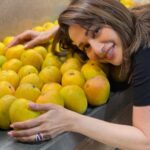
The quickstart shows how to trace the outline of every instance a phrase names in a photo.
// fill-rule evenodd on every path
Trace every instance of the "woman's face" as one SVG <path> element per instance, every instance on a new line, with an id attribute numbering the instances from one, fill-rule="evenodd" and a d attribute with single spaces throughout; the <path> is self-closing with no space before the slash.
<path id="1" fill-rule="evenodd" d="M 108 26 L 106 26 L 99 30 L 95 37 L 93 38 L 87 35 L 86 34 L 87 31 L 83 28 L 78 25 L 71 25 L 69 28 L 69 35 L 74 44 L 82 51 L 84 51 L 91 60 L 96 60 L 102 63 L 109 63 L 116 66 L 121 65 L 123 56 L 123 48 L 121 40 L 118 35 L 113 29 Z"/>

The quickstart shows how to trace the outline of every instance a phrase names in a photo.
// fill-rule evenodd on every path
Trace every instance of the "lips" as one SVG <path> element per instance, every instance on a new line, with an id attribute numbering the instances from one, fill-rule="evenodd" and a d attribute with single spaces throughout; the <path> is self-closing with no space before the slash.
<path id="1" fill-rule="evenodd" d="M 109 60 L 113 59 L 114 55 L 115 45 L 115 43 L 111 42 L 110 43 L 106 43 L 103 48 L 100 49 L 98 54 L 97 57 L 98 58 L 102 59 L 101 60 L 101 61 L 104 60 Z"/>
<path id="2" fill-rule="evenodd" d="M 113 58 L 114 53 L 114 49 L 115 45 L 114 43 L 109 43 L 105 46 L 104 47 L 102 50 L 103 52 L 103 58 L 109 59 L 109 60 Z"/>
<path id="3" fill-rule="evenodd" d="M 114 57 L 114 46 L 113 46 L 107 51 L 106 56 L 106 57 L 109 61 L 110 60 Z"/>

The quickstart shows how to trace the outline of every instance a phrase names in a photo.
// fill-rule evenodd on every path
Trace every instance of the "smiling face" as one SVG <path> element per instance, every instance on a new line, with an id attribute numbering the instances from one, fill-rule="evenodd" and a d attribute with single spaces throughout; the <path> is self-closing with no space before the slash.
<path id="1" fill-rule="evenodd" d="M 110 27 L 108 26 L 106 26 L 99 30 L 96 34 L 94 38 L 93 38 L 86 34 L 87 32 L 86 30 L 78 25 L 71 25 L 69 28 L 69 34 L 70 38 L 73 42 L 73 44 L 77 46 L 81 51 L 84 51 L 91 60 L 96 60 L 103 63 L 109 63 L 116 66 L 121 65 L 123 58 L 123 48 L 121 40 L 117 33 Z"/>

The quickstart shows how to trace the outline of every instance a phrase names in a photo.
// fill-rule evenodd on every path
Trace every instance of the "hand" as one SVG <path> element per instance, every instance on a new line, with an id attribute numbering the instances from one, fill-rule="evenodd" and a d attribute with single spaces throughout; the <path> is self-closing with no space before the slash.
<path id="1" fill-rule="evenodd" d="M 32 47 L 37 45 L 39 44 L 43 44 L 47 42 L 48 42 L 48 41 L 56 32 L 59 28 L 59 26 L 57 26 L 53 28 L 48 31 L 39 32 L 31 30 L 24 31 L 24 32 L 16 36 L 10 43 L 7 47 L 8 48 L 9 48 L 18 44 L 24 44 L 25 46 L 25 48 L 32 48 Z"/>
<path id="2" fill-rule="evenodd" d="M 52 104 L 38 104 L 32 103 L 29 105 L 32 110 L 37 111 L 46 111 L 45 113 L 38 117 L 34 119 L 28 120 L 23 122 L 19 122 L 11 124 L 11 127 L 15 130 L 13 130 L 7 133 L 12 137 L 13 137 L 22 142 L 35 142 L 35 137 L 37 133 L 38 133 L 42 134 L 43 138 L 43 140 L 48 140 L 55 137 L 57 135 L 67 131 L 71 131 L 71 128 L 73 123 L 72 118 L 74 118 L 73 116 L 77 114 L 77 113 L 71 111 L 66 109 L 61 106 Z"/>

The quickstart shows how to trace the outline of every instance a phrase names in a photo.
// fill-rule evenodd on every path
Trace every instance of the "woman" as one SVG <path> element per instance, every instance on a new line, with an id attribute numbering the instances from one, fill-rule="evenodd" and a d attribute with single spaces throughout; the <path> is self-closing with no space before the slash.
<path id="1" fill-rule="evenodd" d="M 27 121 L 12 124 L 11 127 L 18 130 L 11 131 L 7 134 L 23 142 L 31 142 L 35 141 L 35 136 L 37 141 L 50 139 L 61 133 L 68 131 L 76 132 L 87 136 L 105 144 L 127 150 L 150 150 L 150 116 L 149 118 L 150 110 L 150 68 L 149 70 L 150 61 L 150 4 L 136 8 L 130 11 L 118 2 L 110 0 L 73 0 L 66 10 L 61 13 L 59 17 L 59 27 L 54 28 L 47 32 L 40 33 L 33 31 L 27 31 L 17 36 L 8 47 L 26 41 L 25 47 L 28 48 L 38 44 L 46 42 L 52 35 L 55 35 L 54 45 L 58 42 L 60 42 L 62 47 L 66 49 L 70 47 L 74 48 L 78 48 L 87 55 L 90 59 L 97 60 L 103 63 L 109 63 L 115 66 L 121 66 L 121 71 L 120 73 L 121 77 L 126 77 L 131 85 L 133 90 L 134 103 L 133 108 L 133 126 L 115 124 L 100 120 L 99 120 L 73 112 L 62 107 L 52 104 L 46 104 L 42 105 L 31 103 L 30 108 L 37 111 L 47 111 L 46 113 L 35 119 Z M 58 117 L 54 117 L 56 113 Z"/>

